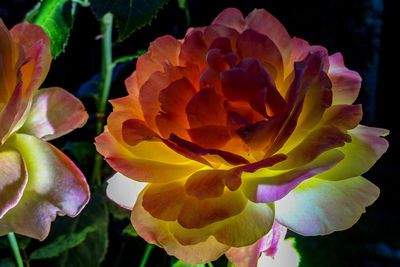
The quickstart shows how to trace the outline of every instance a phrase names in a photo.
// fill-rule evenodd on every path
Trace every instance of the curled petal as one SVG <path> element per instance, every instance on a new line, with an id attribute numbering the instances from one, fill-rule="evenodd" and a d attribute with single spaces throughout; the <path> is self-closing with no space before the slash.
<path id="1" fill-rule="evenodd" d="M 367 206 L 371 205 L 377 198 L 379 194 L 379 189 L 370 182 L 362 177 L 355 177 L 339 181 L 325 181 L 314 178 L 306 180 L 284 198 L 275 202 L 276 208 L 276 219 L 279 223 L 300 234 L 308 236 L 311 235 L 323 235 L 338 231 L 347 229 L 356 223 Z"/>
<path id="2" fill-rule="evenodd" d="M 354 71 L 348 69 L 344 64 L 343 56 L 339 53 L 335 53 L 329 57 L 329 61 L 330 65 L 329 69 L 328 74 L 332 82 L 333 100 L 333 105 L 346 104 L 352 104 L 356 99 L 359 93 L 360 88 L 362 79 L 358 73 Z"/>
<path id="3" fill-rule="evenodd" d="M 241 32 L 244 30 L 245 22 L 243 18 L 243 15 L 240 10 L 239 10 L 235 8 L 228 8 L 223 11 L 213 20 L 212 24 L 220 24 L 234 29 L 239 32 Z"/>
<path id="4" fill-rule="evenodd" d="M 57 214 L 75 216 L 81 211 L 88 201 L 90 193 L 89 188 L 83 175 L 75 165 L 60 151 L 50 144 L 43 141 L 35 137 L 23 134 L 16 134 L 6 142 L 21 154 L 25 161 L 29 179 L 24 191 L 24 193 L 17 206 L 12 209 L 3 216 L 0 223 L 0 234 L 4 234 L 8 232 L 14 232 L 42 240 L 48 235 L 50 228 L 50 224 L 55 218 Z"/>
<path id="5" fill-rule="evenodd" d="M 338 149 L 344 154 L 344 159 L 332 169 L 324 173 L 317 176 L 318 178 L 326 180 L 340 180 L 361 175 L 370 169 L 376 162 L 386 151 L 388 148 L 388 141 L 380 136 L 386 136 L 390 131 L 383 129 L 364 126 L 360 125 L 355 128 L 347 132 L 351 136 L 352 142 L 344 144 L 346 145 Z"/>
<path id="6" fill-rule="evenodd" d="M 0 152 L 0 167 L 1 165 L 0 174 L 0 220 L 7 211 L 11 209 L 16 205 L 17 205 L 22 195 L 28 180 L 28 177 L 25 164 L 21 156 L 17 151 L 13 150 L 4 150 Z M 1 228 L 1 219 L 0 221 L 0 230 Z"/>
<path id="7" fill-rule="evenodd" d="M 41 89 L 34 97 L 31 109 L 23 126 L 19 131 L 19 132 L 33 135 L 44 140 L 49 140 L 57 138 L 66 134 L 77 128 L 83 127 L 89 117 L 82 103 L 70 93 L 63 89 L 54 86 L 53 88 Z"/>
<path id="8" fill-rule="evenodd" d="M 305 165 L 286 172 L 281 172 L 277 174 L 272 171 L 262 169 L 252 174 L 244 174 L 242 178 L 242 190 L 249 200 L 259 203 L 269 203 L 278 200 L 282 198 L 295 188 L 303 181 L 310 178 L 331 168 L 343 159 L 343 154 L 337 150 L 330 150 L 308 164 Z"/>

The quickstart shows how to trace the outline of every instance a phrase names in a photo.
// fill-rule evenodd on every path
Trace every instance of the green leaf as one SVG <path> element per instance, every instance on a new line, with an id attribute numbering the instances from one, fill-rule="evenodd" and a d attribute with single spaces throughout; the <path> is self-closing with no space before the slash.
<path id="1" fill-rule="evenodd" d="M 126 234 L 127 234 L 133 237 L 137 237 L 138 235 L 136 231 L 132 225 L 130 224 L 129 224 L 124 228 L 123 233 Z"/>
<path id="2" fill-rule="evenodd" d="M 61 235 L 57 237 L 55 241 L 51 243 L 33 251 L 30 255 L 30 259 L 34 260 L 39 259 L 52 258 L 57 256 L 69 249 L 75 247 L 83 242 L 86 238 L 87 234 L 96 230 L 95 226 L 88 226 L 81 231 L 77 233 L 73 233 L 69 235 Z"/>
<path id="3" fill-rule="evenodd" d="M 173 264 L 173 267 L 204 267 L 207 265 L 203 264 L 194 265 L 187 263 L 183 262 L 179 260 L 177 261 Z"/>
<path id="4" fill-rule="evenodd" d="M 92 226 L 96 228 L 96 230 L 92 232 L 88 232 L 84 241 L 78 245 L 60 254 L 59 256 L 48 261 L 42 266 L 73 267 L 84 267 L 99 266 L 103 260 L 107 251 L 108 243 L 108 234 L 109 214 L 106 199 L 103 195 L 103 191 L 99 193 L 92 193 L 90 202 L 88 204 L 77 218 L 63 217 L 58 218 L 52 226 L 52 230 L 50 238 L 56 238 L 61 235 L 70 235 L 81 232 L 88 226 Z"/>
<path id="5" fill-rule="evenodd" d="M 91 6 L 93 11 L 96 16 L 100 19 L 108 12 L 112 13 L 115 17 L 118 31 L 119 35 L 119 41 L 123 41 L 125 39 L 134 32 L 139 29 L 151 23 L 152 20 L 156 17 L 158 10 L 162 8 L 169 0 L 117 0 L 113 1 L 107 0 L 91 0 Z"/>
<path id="6" fill-rule="evenodd" d="M 51 41 L 51 53 L 53 58 L 55 58 L 62 52 L 64 52 L 65 47 L 67 44 L 70 33 L 73 26 L 76 4 L 69 0 L 41 0 L 32 10 L 28 12 L 24 20 L 31 23 L 41 26 L 44 30 L 49 36 Z"/>

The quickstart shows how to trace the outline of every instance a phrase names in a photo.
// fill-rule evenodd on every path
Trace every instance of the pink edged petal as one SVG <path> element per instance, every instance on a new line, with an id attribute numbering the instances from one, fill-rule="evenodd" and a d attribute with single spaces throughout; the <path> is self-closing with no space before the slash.
<path id="1" fill-rule="evenodd" d="M 258 262 L 258 266 L 279 267 L 298 267 L 300 262 L 300 256 L 297 251 L 295 247 L 295 239 L 289 238 L 290 239 L 282 240 L 278 245 L 277 252 L 274 257 L 268 256 L 263 253 L 260 258 Z"/>
<path id="2" fill-rule="evenodd" d="M 267 203 L 279 200 L 284 197 L 295 188 L 303 181 L 330 169 L 343 159 L 343 154 L 337 150 L 331 150 L 324 153 L 311 162 L 305 165 L 289 171 L 273 171 L 266 169 L 261 169 L 252 174 L 243 173 L 242 178 L 242 184 L 241 189 L 248 199 L 254 202 L 261 203 Z"/>
<path id="3" fill-rule="evenodd" d="M 354 225 L 365 211 L 365 208 L 373 203 L 377 198 L 379 194 L 379 188 L 364 178 L 359 176 L 339 181 L 325 181 L 314 178 L 306 180 L 284 198 L 275 202 L 276 208 L 276 219 L 279 223 L 304 236 L 329 234 L 335 231 L 345 230 Z"/>
<path id="4" fill-rule="evenodd" d="M 333 100 L 333 105 L 346 104 L 352 104 L 356 99 L 359 93 L 360 88 L 362 79 L 358 73 L 354 71 L 348 69 L 344 64 L 343 56 L 339 53 L 335 53 L 329 57 L 329 61 L 330 65 L 328 73 L 329 78 L 332 82 Z"/>
<path id="5" fill-rule="evenodd" d="M 149 47 L 148 52 L 140 56 L 137 62 L 136 67 L 137 86 L 140 88 L 143 85 L 153 72 L 158 71 L 162 71 L 163 67 L 162 63 L 167 62 L 173 65 L 178 65 L 178 58 L 181 48 L 181 43 L 173 37 L 169 35 L 165 35 L 156 39 L 155 41 L 151 42 Z"/>
<path id="6" fill-rule="evenodd" d="M 213 20 L 212 24 L 220 24 L 234 29 L 240 33 L 244 30 L 245 23 L 242 12 L 241 11 L 235 8 L 228 8 L 223 11 Z"/>
<path id="7" fill-rule="evenodd" d="M 169 230 L 171 222 L 166 222 L 155 218 L 142 207 L 142 197 L 144 193 L 142 190 L 132 210 L 131 219 L 132 224 L 137 232 L 146 242 L 157 245 L 165 249 L 168 254 L 172 255 L 185 262 L 192 264 L 197 264 L 206 263 L 215 260 L 224 254 L 229 248 L 229 246 L 221 244 L 212 237 L 210 237 L 204 241 L 193 245 L 181 245 L 175 238 Z"/>
<path id="8" fill-rule="evenodd" d="M 278 249 L 279 242 L 282 242 L 285 237 L 287 230 L 287 228 L 274 221 L 273 225 L 271 229 L 268 234 L 264 236 L 255 243 L 249 246 L 237 248 L 233 247 L 228 251 L 225 254 L 231 263 L 236 267 L 257 267 L 257 263 L 260 257 L 261 252 L 263 252 L 269 256 L 274 257 Z"/>
<path id="9" fill-rule="evenodd" d="M 57 214 L 61 215 L 65 214 L 72 217 L 76 216 L 88 202 L 90 194 L 89 188 L 83 175 L 77 167 L 59 150 L 50 144 L 43 141 L 33 136 L 22 134 L 16 134 L 11 137 L 7 143 L 21 154 L 25 161 L 29 179 L 21 199 L 17 206 L 10 210 L 1 220 L 1 234 L 9 232 L 14 232 L 42 240 L 48 235 L 51 223 L 55 218 Z"/>
<path id="10" fill-rule="evenodd" d="M 134 206 L 141 191 L 146 187 L 147 183 L 138 182 L 123 175 L 119 173 L 115 173 L 112 177 L 107 180 L 108 185 L 107 186 L 106 193 L 108 198 L 123 208 L 130 210 L 132 210 L 133 206 Z"/>
<path id="11" fill-rule="evenodd" d="M 207 68 L 206 56 L 208 51 L 208 47 L 204 38 L 203 32 L 197 29 L 196 29 L 186 35 L 182 46 L 180 56 L 179 54 L 181 64 L 183 65 L 186 63 L 190 62 L 195 64 L 202 70 Z"/>
<path id="12" fill-rule="evenodd" d="M 21 156 L 17 151 L 13 150 L 2 150 L 0 153 L 0 167 L 1 165 L 0 174 L 0 230 L 1 228 L 1 219 L 6 212 L 11 209 L 18 204 L 18 202 L 22 196 L 25 187 L 28 180 L 28 176 L 26 170 L 25 164 Z"/>
<path id="13" fill-rule="evenodd" d="M 254 30 L 260 33 L 265 35 L 275 43 L 281 54 L 285 65 L 288 62 L 290 57 L 290 52 L 292 48 L 292 43 L 291 38 L 286 29 L 274 16 L 269 13 L 264 9 L 254 9 L 246 18 L 246 24 L 245 28 Z"/>
<path id="14" fill-rule="evenodd" d="M 338 149 L 344 154 L 344 159 L 333 168 L 330 170 L 317 176 L 317 178 L 328 180 L 340 180 L 361 175 L 369 170 L 386 151 L 389 145 L 387 140 L 381 137 L 387 135 L 390 131 L 383 129 L 364 126 L 360 125 L 355 128 L 347 132 L 351 136 L 352 142 L 344 144 L 346 145 Z"/>
<path id="15" fill-rule="evenodd" d="M 19 131 L 20 132 L 35 136 L 44 140 L 49 140 L 57 138 L 66 134 L 77 128 L 83 127 L 89 117 L 81 101 L 65 90 L 57 87 L 51 87 L 53 88 L 41 89 L 35 94 L 30 112 L 23 126 Z"/>

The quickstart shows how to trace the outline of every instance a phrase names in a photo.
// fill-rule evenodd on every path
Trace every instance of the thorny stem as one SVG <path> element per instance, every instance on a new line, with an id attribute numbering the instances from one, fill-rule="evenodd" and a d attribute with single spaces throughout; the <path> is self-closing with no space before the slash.
<path id="1" fill-rule="evenodd" d="M 101 62 L 101 76 L 99 86 L 99 96 L 97 104 L 97 114 L 96 135 L 98 135 L 102 132 L 105 119 L 105 114 L 107 102 L 109 95 L 111 85 L 113 69 L 115 65 L 112 61 L 112 38 L 113 16 L 110 12 L 104 15 L 101 21 L 101 30 L 103 37 L 101 43 L 101 51 L 102 55 Z M 92 182 L 97 185 L 101 185 L 101 175 L 102 159 L 101 155 L 97 153 L 95 159 L 92 175 Z"/>
<path id="2" fill-rule="evenodd" d="M 10 232 L 8 235 L 9 242 L 16 260 L 17 264 L 18 267 L 23 267 L 23 261 L 21 256 L 19 247 L 14 233 Z"/>

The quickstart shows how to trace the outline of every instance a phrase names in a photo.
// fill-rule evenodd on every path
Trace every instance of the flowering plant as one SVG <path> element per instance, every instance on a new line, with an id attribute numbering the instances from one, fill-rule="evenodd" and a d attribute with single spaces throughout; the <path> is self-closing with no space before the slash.
<path id="1" fill-rule="evenodd" d="M 41 27 L 26 23 L 17 24 L 9 31 L 0 18 L 0 167 L 0 235 L 14 232 L 42 240 L 49 234 L 51 221 L 55 220 L 56 214 L 74 216 L 80 212 L 89 200 L 89 189 L 84 176 L 71 160 L 58 149 L 46 141 L 54 139 L 67 133 L 78 127 L 82 127 L 87 121 L 88 115 L 82 103 L 71 94 L 63 89 L 55 87 L 38 90 L 49 71 L 51 59 L 49 38 Z"/>
<path id="2" fill-rule="evenodd" d="M 388 143 L 381 136 L 387 134 L 387 130 L 359 125 L 362 117 L 361 105 L 353 104 L 359 93 L 361 78 L 356 72 L 346 68 L 341 53 L 330 55 L 324 47 L 311 45 L 299 38 L 291 38 L 282 24 L 264 9 L 256 9 L 245 18 L 238 9 L 228 8 L 218 15 L 209 26 L 189 29 L 182 41 L 166 35 L 151 43 L 148 52 L 138 59 L 135 72 L 126 80 L 127 96 L 111 100 L 114 109 L 107 121 L 107 128 L 96 140 L 97 149 L 113 169 L 120 173 L 109 180 L 108 193 L 109 197 L 132 211 L 131 221 L 138 234 L 148 242 L 162 247 L 170 254 L 186 262 L 197 264 L 215 260 L 224 253 L 234 262 L 235 249 L 252 245 L 269 233 L 274 221 L 302 235 L 322 235 L 351 227 L 379 195 L 379 189 L 360 175 L 366 172 L 387 149 Z"/>

